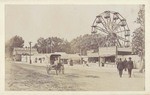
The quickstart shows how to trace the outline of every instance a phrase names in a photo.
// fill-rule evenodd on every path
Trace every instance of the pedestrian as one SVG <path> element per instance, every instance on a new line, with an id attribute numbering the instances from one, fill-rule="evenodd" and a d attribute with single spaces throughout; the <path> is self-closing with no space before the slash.
<path id="1" fill-rule="evenodd" d="M 131 77 L 133 66 L 133 60 L 132 62 L 131 57 L 129 57 L 129 62 L 128 60 L 127 65 L 129 77 L 130 79 Z"/>
<path id="2" fill-rule="evenodd" d="M 126 72 L 127 69 L 127 62 L 126 57 L 123 62 L 124 68 Z"/>
<path id="3" fill-rule="evenodd" d="M 122 77 L 124 67 L 121 57 L 117 62 L 117 68 L 119 72 L 119 76 Z"/>
<path id="4" fill-rule="evenodd" d="M 70 66 L 73 66 L 73 60 L 71 58 L 70 62 Z"/>

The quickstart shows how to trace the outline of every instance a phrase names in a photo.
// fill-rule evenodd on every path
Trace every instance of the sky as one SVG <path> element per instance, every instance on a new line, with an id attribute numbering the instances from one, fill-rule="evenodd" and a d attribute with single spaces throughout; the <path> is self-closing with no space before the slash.
<path id="1" fill-rule="evenodd" d="M 25 46 L 29 46 L 28 42 L 30 41 L 34 44 L 35 44 L 38 38 L 43 37 L 45 38 L 55 36 L 66 39 L 66 40 L 70 41 L 78 36 L 91 33 L 91 27 L 93 22 L 97 15 L 98 15 L 106 10 L 119 12 L 127 21 L 127 23 L 132 35 L 132 32 L 139 26 L 134 22 L 137 18 L 137 16 L 139 9 L 139 5 L 56 5 L 52 4 L 54 5 L 6 5 L 5 8 L 5 41 L 9 40 L 12 37 L 16 35 L 23 37 L 25 41 Z"/>

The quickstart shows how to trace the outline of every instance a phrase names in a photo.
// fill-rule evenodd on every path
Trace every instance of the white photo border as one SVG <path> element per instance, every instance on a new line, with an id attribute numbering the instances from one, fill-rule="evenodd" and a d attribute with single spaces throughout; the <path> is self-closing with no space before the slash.
<path id="1" fill-rule="evenodd" d="M 149 46 L 150 48 L 150 25 L 150 11 L 149 13 L 150 7 L 150 1 L 148 0 L 2 0 L 4 1 L 0 1 L 0 40 L 1 38 L 0 45 L 1 46 L 0 53 L 0 59 L 1 57 L 0 64 L 0 95 L 35 95 L 33 94 L 40 95 L 60 95 L 58 94 L 65 95 L 77 95 L 75 94 L 84 95 L 82 94 L 89 95 L 150 95 L 150 66 L 149 62 L 150 52 Z M 65 5 L 63 4 L 74 5 L 118 5 L 122 4 L 126 5 L 143 4 L 145 5 L 145 43 L 145 61 L 146 65 L 145 76 L 145 91 L 5 91 L 5 5 L 7 5 L 8 4 L 22 4 L 37 5 L 41 5 L 56 4 Z"/>

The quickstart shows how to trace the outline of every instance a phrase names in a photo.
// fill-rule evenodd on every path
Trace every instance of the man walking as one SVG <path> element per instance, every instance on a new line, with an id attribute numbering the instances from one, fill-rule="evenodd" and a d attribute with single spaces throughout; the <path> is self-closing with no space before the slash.
<path id="1" fill-rule="evenodd" d="M 121 59 L 121 57 L 117 63 L 117 68 L 119 72 L 119 76 L 122 77 L 123 69 L 124 69 L 124 65 Z"/>
<path id="2" fill-rule="evenodd" d="M 127 62 L 126 57 L 123 62 L 125 71 L 127 70 Z"/>
<path id="3" fill-rule="evenodd" d="M 129 57 L 129 62 L 128 60 L 127 65 L 129 77 L 130 79 L 131 77 L 133 66 L 133 60 L 132 62 L 131 57 Z"/>

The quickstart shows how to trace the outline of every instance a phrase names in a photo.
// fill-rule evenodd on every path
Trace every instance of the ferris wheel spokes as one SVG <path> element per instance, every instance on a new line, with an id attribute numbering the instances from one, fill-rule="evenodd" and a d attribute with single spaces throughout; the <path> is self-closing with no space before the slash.
<path id="1" fill-rule="evenodd" d="M 96 17 L 96 18 L 93 23 L 92 28 L 92 33 L 96 34 L 99 30 L 99 32 L 104 34 L 106 35 L 106 39 L 105 40 L 107 41 L 103 41 L 106 43 L 105 46 L 116 45 L 120 47 L 124 46 L 127 47 L 124 45 L 129 44 L 130 41 L 129 40 L 130 32 L 128 31 L 130 31 L 125 18 L 122 17 L 124 16 L 121 16 L 118 12 L 108 11 L 104 11 L 104 12 L 97 16 Z M 126 44 L 121 44 L 124 42 Z M 122 36 L 123 34 L 124 36 L 124 37 Z"/>
<path id="2" fill-rule="evenodd" d="M 108 34 L 110 33 L 106 30 L 98 26 L 95 27 L 95 28 L 107 34 Z"/>

